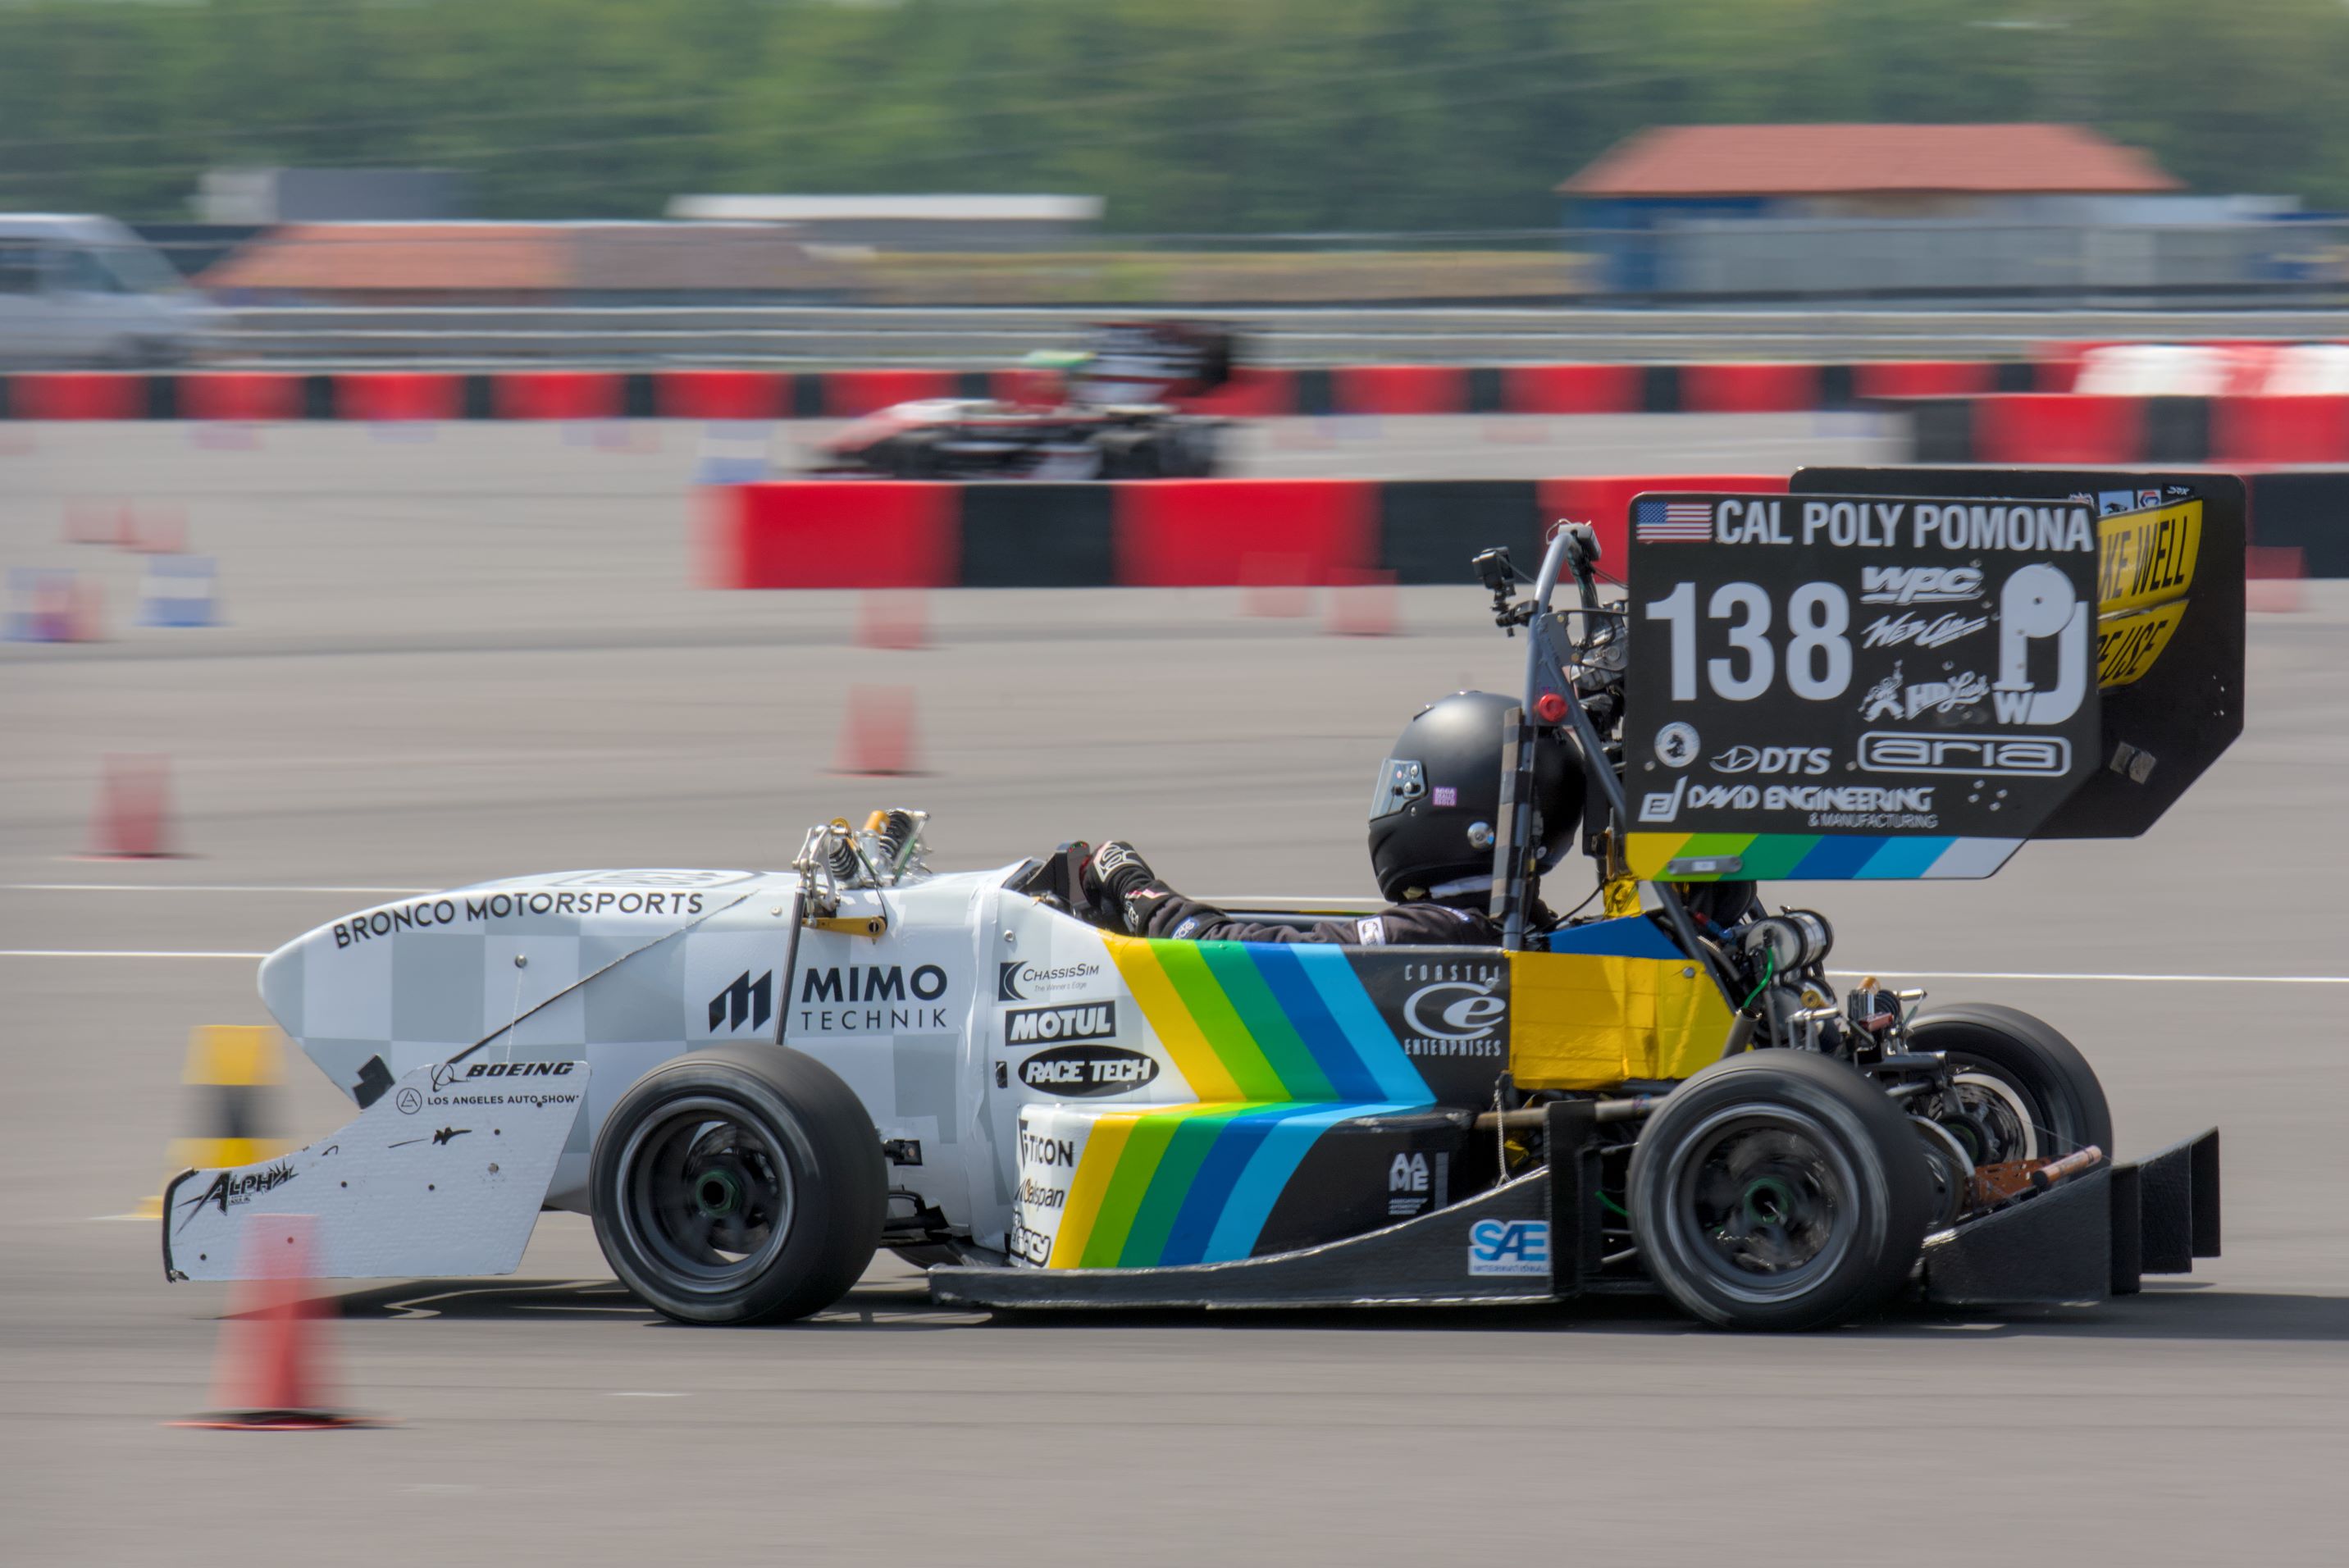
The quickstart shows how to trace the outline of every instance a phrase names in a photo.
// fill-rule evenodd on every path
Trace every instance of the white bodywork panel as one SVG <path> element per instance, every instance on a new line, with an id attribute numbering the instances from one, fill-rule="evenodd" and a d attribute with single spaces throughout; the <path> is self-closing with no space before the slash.
<path id="1" fill-rule="evenodd" d="M 164 1215 L 166 1270 L 191 1280 L 225 1280 L 265 1274 L 266 1248 L 247 1241 L 252 1222 L 274 1214 L 313 1216 L 306 1273 L 320 1278 L 510 1274 L 519 1264 L 565 1141 L 586 1100 L 590 1067 L 584 1061 L 508 1064 L 476 1060 L 417 1068 L 334 1135 L 282 1158 L 240 1167 L 190 1171 L 167 1189 Z"/>
<path id="2" fill-rule="evenodd" d="M 1028 1081 L 1021 1067 L 1052 1040 L 1006 1038 L 1040 1011 L 1071 1007 L 1106 1026 L 1101 1039 L 1134 1072 L 1132 1086 L 1085 1090 L 1087 1103 L 1118 1106 L 1183 1103 L 1198 1098 L 1125 987 L 1098 931 L 1003 887 L 1019 867 L 919 876 L 896 886 L 840 890 L 839 920 L 884 919 L 880 936 L 801 923 L 799 878 L 792 873 L 654 869 L 560 872 L 400 900 L 322 926 L 274 953 L 261 966 L 261 994 L 273 1015 L 337 1085 L 352 1095 L 460 1057 L 460 1072 L 577 1061 L 595 1066 L 581 1115 L 567 1119 L 543 1192 L 546 1205 L 587 1212 L 593 1143 L 614 1103 L 656 1065 L 717 1044 L 779 1043 L 817 1058 L 851 1087 L 892 1149 L 890 1210 L 998 1248 L 1008 1243 L 1019 1183 L 1018 1119 L 1023 1106 L 1060 1104 L 1068 1089 Z M 505 1271 L 456 1225 L 413 1208 L 388 1222 L 418 1247 L 356 1257 L 348 1226 L 301 1191 L 317 1189 L 298 1154 L 286 1212 L 315 1212 L 332 1273 L 445 1275 Z M 171 1244 L 190 1275 L 218 1267 L 223 1254 L 209 1245 L 186 1249 Z M 343 1134 L 373 1126 L 398 1094 L 388 1089 Z"/>

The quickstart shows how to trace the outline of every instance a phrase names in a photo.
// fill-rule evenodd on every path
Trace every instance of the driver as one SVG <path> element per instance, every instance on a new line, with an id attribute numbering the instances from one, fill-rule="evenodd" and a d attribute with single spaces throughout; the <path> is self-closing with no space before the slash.
<path id="1" fill-rule="evenodd" d="M 1369 851 L 1379 887 L 1391 906 L 1372 916 L 1328 920 L 1307 926 L 1246 921 L 1176 892 L 1161 881 L 1130 843 L 1112 840 L 1084 860 L 1075 880 L 1097 923 L 1140 935 L 1176 939 L 1385 944 L 1499 944 L 1503 929 L 1489 914 L 1504 751 L 1504 722 L 1512 700 L 1495 694 L 1467 690 L 1426 706 L 1405 727 L 1380 769 L 1369 817 Z M 1571 849 L 1581 822 L 1584 789 L 1578 747 L 1569 734 L 1537 748 L 1534 830 L 1539 869 L 1548 870 Z M 1557 923 L 1537 902 L 1529 912 L 1528 927 L 1544 930 Z"/>

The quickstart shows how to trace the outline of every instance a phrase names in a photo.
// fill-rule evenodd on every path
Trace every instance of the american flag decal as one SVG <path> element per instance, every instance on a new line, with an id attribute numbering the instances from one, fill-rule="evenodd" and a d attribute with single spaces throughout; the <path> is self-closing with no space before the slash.
<path id="1" fill-rule="evenodd" d="M 1679 501 L 1642 500 L 1636 505 L 1634 519 L 1636 541 L 1643 542 L 1707 542 L 1713 538 L 1713 504 L 1707 501 Z"/>

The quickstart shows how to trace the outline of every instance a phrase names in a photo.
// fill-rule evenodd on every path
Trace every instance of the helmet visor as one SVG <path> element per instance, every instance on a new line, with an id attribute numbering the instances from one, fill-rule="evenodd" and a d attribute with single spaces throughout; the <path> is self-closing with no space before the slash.
<path id="1" fill-rule="evenodd" d="M 1389 758 L 1381 764 L 1368 819 L 1374 821 L 1402 811 L 1412 802 L 1425 796 L 1426 789 L 1423 763 L 1414 759 Z"/>

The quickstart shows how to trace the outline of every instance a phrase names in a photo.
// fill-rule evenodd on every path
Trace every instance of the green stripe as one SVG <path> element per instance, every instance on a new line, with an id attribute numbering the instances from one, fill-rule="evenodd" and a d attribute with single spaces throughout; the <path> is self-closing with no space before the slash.
<path id="1" fill-rule="evenodd" d="M 1819 841 L 1819 835 L 1772 834 L 1757 836 L 1743 855 L 1744 863 L 1738 874 L 1744 880 L 1772 881 L 1785 878 Z"/>
<path id="2" fill-rule="evenodd" d="M 1163 1257 L 1173 1225 L 1195 1181 L 1199 1168 L 1226 1125 L 1237 1116 L 1263 1108 L 1253 1105 L 1236 1105 L 1181 1119 L 1133 1217 L 1131 1229 L 1116 1261 L 1121 1267 L 1156 1265 Z"/>
<path id="3" fill-rule="evenodd" d="M 1199 944 L 1208 967 L 1281 1082 L 1283 1099 L 1300 1101 L 1332 1100 L 1340 1097 L 1284 1012 L 1242 944 L 1216 942 Z"/>
<path id="4" fill-rule="evenodd" d="M 1191 1108 L 1176 1108 L 1169 1111 L 1155 1111 L 1142 1116 L 1130 1134 L 1107 1188 L 1080 1264 L 1083 1267 L 1116 1267 L 1138 1209 L 1175 1132 Z"/>
<path id="5" fill-rule="evenodd" d="M 1210 973 L 1200 949 L 1228 944 L 1154 940 L 1153 947 L 1179 998 L 1198 1026 L 1206 1041 L 1232 1075 L 1242 1099 L 1279 1100 L 1289 1099 L 1281 1079 Z"/>
<path id="6" fill-rule="evenodd" d="M 1697 833 L 1690 836 L 1672 856 L 1672 860 L 1736 857 L 1743 858 L 1755 840 L 1755 835 L 1729 833 Z M 1752 874 L 1742 868 L 1730 875 L 1744 877 Z M 1716 876 L 1709 875 L 1692 880 L 1718 880 Z"/>

